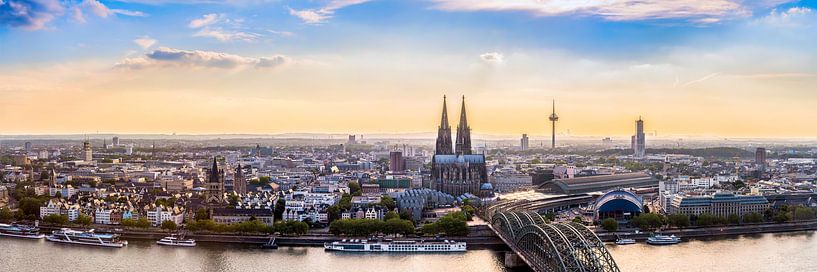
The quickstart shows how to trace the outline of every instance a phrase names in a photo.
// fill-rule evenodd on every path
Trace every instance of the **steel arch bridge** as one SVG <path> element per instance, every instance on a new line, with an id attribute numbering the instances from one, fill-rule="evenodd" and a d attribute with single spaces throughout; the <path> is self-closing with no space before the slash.
<path id="1" fill-rule="evenodd" d="M 510 212 L 493 212 L 491 218 L 491 227 L 512 249 L 518 255 L 535 271 L 596 272 L 620 272 L 614 260 L 601 241 L 594 233 L 582 224 L 572 222 L 568 223 L 548 223 L 546 219 L 537 213 L 529 211 L 512 211 Z"/>

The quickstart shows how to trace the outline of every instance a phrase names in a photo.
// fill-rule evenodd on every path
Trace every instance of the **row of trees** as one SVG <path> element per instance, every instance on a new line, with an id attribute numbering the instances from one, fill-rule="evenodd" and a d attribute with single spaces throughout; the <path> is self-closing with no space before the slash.
<path id="1" fill-rule="evenodd" d="M 268 226 L 262 222 L 257 220 L 252 220 L 235 224 L 220 224 L 208 219 L 196 220 L 186 225 L 188 229 L 195 232 L 204 231 L 223 233 L 276 233 L 276 232 L 287 235 L 302 235 L 307 233 L 309 228 L 307 223 L 295 221 L 278 221 L 273 224 L 273 226 Z"/>
<path id="2" fill-rule="evenodd" d="M 377 234 L 395 235 L 396 234 L 409 235 L 415 233 L 416 230 L 414 224 L 409 220 L 401 219 L 398 217 L 383 221 L 375 219 L 341 219 L 332 222 L 329 227 L 329 232 L 335 235 L 366 236 Z"/>
<path id="3" fill-rule="evenodd" d="M 450 213 L 441 218 L 437 221 L 433 223 L 423 225 L 421 228 L 422 232 L 427 235 L 431 235 L 444 234 L 452 236 L 462 236 L 467 235 L 468 231 L 467 222 L 467 213 L 460 211 L 458 212 Z"/>

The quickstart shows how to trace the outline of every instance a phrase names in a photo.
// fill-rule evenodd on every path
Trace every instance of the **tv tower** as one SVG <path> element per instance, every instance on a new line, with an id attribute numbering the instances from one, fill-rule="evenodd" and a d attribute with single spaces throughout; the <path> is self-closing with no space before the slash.
<path id="1" fill-rule="evenodd" d="M 557 122 L 559 118 L 557 114 L 555 112 L 555 100 L 553 100 L 552 110 L 553 110 L 551 115 L 549 117 L 550 122 L 551 120 L 552 126 L 552 149 L 555 149 L 555 130 L 556 122 Z"/>

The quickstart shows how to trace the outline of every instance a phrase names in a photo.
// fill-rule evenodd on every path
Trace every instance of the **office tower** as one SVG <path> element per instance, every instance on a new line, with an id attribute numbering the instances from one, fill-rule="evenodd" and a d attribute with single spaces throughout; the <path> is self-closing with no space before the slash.
<path id="1" fill-rule="evenodd" d="M 457 132 L 456 149 L 456 153 L 452 153 L 451 148 L 451 137 L 450 128 L 448 124 L 446 106 L 444 97 L 443 113 L 440 126 L 438 128 L 437 148 L 436 153 L 432 159 L 432 182 L 431 187 L 439 191 L 453 195 L 458 196 L 468 193 L 477 196 L 486 196 L 490 194 L 490 190 L 479 190 L 482 188 L 490 188 L 490 184 L 487 184 L 487 171 L 485 162 L 485 158 L 483 154 L 472 154 L 471 146 L 470 129 L 467 123 L 465 111 L 464 98 L 460 120 Z"/>
<path id="2" fill-rule="evenodd" d="M 522 134 L 522 137 L 520 141 L 521 150 L 528 150 L 529 148 L 529 139 L 527 135 L 528 134 Z"/>
<path id="3" fill-rule="evenodd" d="M 555 112 L 555 100 L 553 100 L 552 105 L 552 113 L 549 117 L 550 122 L 551 120 L 552 126 L 552 136 L 551 141 L 552 139 L 552 144 L 551 148 L 555 150 L 555 142 L 556 144 L 555 135 L 555 131 L 556 123 L 559 119 L 558 115 Z"/>
<path id="4" fill-rule="evenodd" d="M 27 154 L 31 152 L 32 150 L 32 143 L 30 142 L 25 142 L 24 145 L 25 151 Z"/>
<path id="5" fill-rule="evenodd" d="M 766 149 L 764 148 L 758 148 L 756 149 L 755 158 L 755 164 L 758 170 L 762 171 L 760 172 L 765 172 L 766 164 Z"/>
<path id="6" fill-rule="evenodd" d="M 112 145 L 113 147 L 117 147 L 121 144 L 120 143 L 119 137 L 113 137 L 112 140 Z"/>
<path id="7" fill-rule="evenodd" d="M 632 136 L 631 141 L 632 148 L 634 153 L 634 157 L 641 158 L 645 156 L 646 147 L 645 143 L 644 122 L 640 116 L 636 123 L 636 134 Z"/>
<path id="8" fill-rule="evenodd" d="M 401 172 L 405 171 L 406 165 L 405 159 L 403 157 L 403 153 L 400 151 L 392 151 L 390 152 L 389 161 L 389 170 L 392 172 Z"/>
<path id="9" fill-rule="evenodd" d="M 92 154 L 92 150 L 90 142 L 86 139 L 83 144 L 83 160 L 87 162 L 89 162 L 93 160 Z"/>
<path id="10" fill-rule="evenodd" d="M 357 143 L 356 140 L 356 135 L 348 135 L 347 144 L 348 145 L 353 145 Z"/>

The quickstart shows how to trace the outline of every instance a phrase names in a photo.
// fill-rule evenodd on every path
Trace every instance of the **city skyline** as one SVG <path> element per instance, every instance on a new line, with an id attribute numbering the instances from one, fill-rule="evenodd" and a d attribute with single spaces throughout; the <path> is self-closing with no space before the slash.
<path id="1" fill-rule="evenodd" d="M 814 138 L 817 130 L 812 118 L 817 112 L 809 103 L 817 98 L 810 88 L 817 83 L 816 48 L 817 20 L 814 3 L 795 1 L 684 1 L 673 4 L 651 1 L 623 10 L 630 1 L 590 2 L 582 7 L 521 1 L 516 6 L 497 1 L 432 0 L 421 2 L 328 0 L 324 1 L 240 1 L 188 4 L 175 1 L 3 1 L 0 5 L 0 49 L 11 54 L 0 55 L 0 122 L 4 123 L 0 135 L 38 134 L 147 133 L 211 134 L 346 133 L 432 133 L 440 96 L 467 95 L 476 135 L 549 135 L 550 101 L 560 100 L 558 135 L 630 136 L 632 120 L 643 114 L 653 132 L 668 136 L 772 138 Z M 20 3 L 33 12 L 21 16 L 10 3 Z"/>

